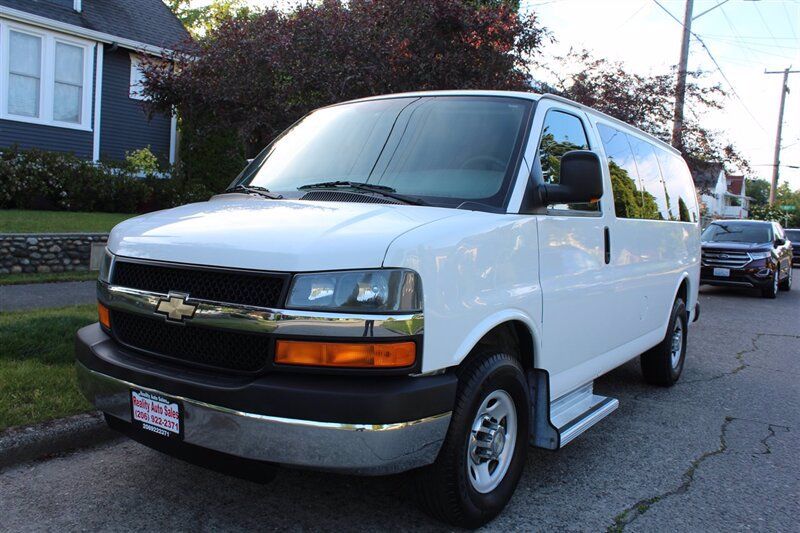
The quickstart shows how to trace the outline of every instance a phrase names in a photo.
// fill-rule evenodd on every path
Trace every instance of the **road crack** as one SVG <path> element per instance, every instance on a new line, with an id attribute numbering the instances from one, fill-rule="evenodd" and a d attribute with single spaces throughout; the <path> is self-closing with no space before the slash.
<path id="1" fill-rule="evenodd" d="M 607 533 L 621 533 L 625 527 L 633 522 L 648 511 L 653 505 L 667 498 L 684 494 L 691 488 L 697 470 L 703 462 L 712 457 L 728 452 L 727 433 L 730 423 L 737 420 L 760 423 L 767 426 L 767 435 L 758 441 L 765 449 L 755 454 L 760 455 L 767 455 L 772 453 L 768 440 L 776 436 L 775 428 L 780 428 L 786 432 L 790 431 L 789 427 L 777 424 L 726 416 L 720 427 L 718 448 L 704 453 L 692 461 L 689 467 L 681 476 L 681 483 L 676 487 L 667 491 L 651 497 L 641 499 L 614 517 L 612 525 L 607 528 Z"/>

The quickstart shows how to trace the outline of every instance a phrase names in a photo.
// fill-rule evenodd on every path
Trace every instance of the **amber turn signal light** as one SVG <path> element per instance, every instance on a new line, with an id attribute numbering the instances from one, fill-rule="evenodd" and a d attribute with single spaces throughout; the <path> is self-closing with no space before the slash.
<path id="1" fill-rule="evenodd" d="M 416 354 L 415 342 L 384 343 L 344 343 L 293 341 L 278 340 L 276 344 L 275 362 L 279 364 L 311 366 L 320 366 L 348 368 L 381 368 L 408 367 L 414 363 Z"/>
<path id="2" fill-rule="evenodd" d="M 98 302 L 98 315 L 100 324 L 107 329 L 111 328 L 110 324 L 110 320 L 109 309 L 103 304 Z"/>

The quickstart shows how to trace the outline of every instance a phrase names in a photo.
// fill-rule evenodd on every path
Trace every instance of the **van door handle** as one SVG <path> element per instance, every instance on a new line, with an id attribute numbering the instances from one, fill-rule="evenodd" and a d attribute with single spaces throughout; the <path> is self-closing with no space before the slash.
<path id="1" fill-rule="evenodd" d="M 609 227 L 606 226 L 604 229 L 604 244 L 605 264 L 609 264 L 611 259 L 610 236 L 610 232 Z"/>

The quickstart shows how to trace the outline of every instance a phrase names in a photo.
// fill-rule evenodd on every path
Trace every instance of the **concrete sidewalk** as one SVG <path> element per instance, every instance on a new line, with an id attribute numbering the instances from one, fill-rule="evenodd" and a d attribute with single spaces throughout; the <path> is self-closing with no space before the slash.
<path id="1" fill-rule="evenodd" d="M 79 281 L 77 282 L 66 282 L 0 286 L 0 312 L 59 307 L 84 304 L 93 304 L 96 300 L 96 281 Z"/>

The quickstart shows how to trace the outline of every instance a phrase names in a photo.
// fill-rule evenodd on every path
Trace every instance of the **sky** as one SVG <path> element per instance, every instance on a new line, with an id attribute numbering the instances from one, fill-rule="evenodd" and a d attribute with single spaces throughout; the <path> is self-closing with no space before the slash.
<path id="1" fill-rule="evenodd" d="M 694 14 L 699 15 L 709 8 L 713 9 L 693 20 L 692 29 L 706 45 L 708 51 L 694 37 L 690 43 L 689 70 L 701 69 L 709 73 L 708 80 L 720 83 L 729 94 L 721 111 L 710 111 L 700 117 L 707 127 L 720 131 L 723 138 L 734 144 L 752 165 L 754 177 L 771 179 L 782 75 L 765 75 L 764 70 L 782 70 L 791 65 L 800 71 L 800 0 L 728 0 L 716 7 L 722 0 L 694 0 Z M 667 13 L 682 21 L 685 0 L 596 0 L 521 0 L 522 11 L 537 13 L 540 23 L 549 30 L 556 42 L 545 45 L 541 58 L 546 62 L 552 56 L 565 54 L 570 48 L 586 48 L 595 56 L 621 62 L 631 71 L 643 74 L 661 74 L 678 62 L 682 25 Z M 781 163 L 800 167 L 800 73 L 789 76 L 790 92 L 787 96 L 782 140 Z M 789 181 L 793 189 L 800 189 L 800 169 L 781 166 L 780 181 Z M 285 0 L 247 0 L 249 4 L 257 6 L 294 4 Z M 533 70 L 535 77 L 548 78 L 547 70 Z M 195 0 L 196 5 L 208 4 L 209 0 Z"/>

